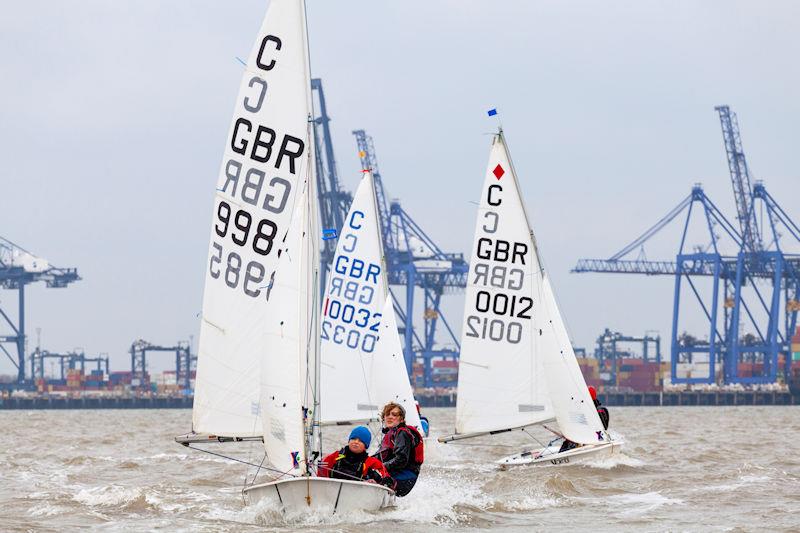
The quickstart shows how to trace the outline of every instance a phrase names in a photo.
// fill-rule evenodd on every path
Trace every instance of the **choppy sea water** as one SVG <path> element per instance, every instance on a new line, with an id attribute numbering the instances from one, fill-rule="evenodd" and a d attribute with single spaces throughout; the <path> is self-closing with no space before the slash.
<path id="1" fill-rule="evenodd" d="M 388 527 L 393 531 L 557 530 L 628 531 L 702 530 L 707 531 L 800 531 L 800 407 L 611 408 L 612 428 L 629 442 L 621 456 L 590 465 L 540 468 L 522 467 L 500 472 L 491 461 L 536 444 L 529 436 L 520 433 L 462 444 L 440 444 L 429 438 L 423 475 L 412 493 L 391 510 L 327 517 L 305 515 L 282 518 L 267 510 L 244 506 L 240 494 L 246 475 L 255 469 L 178 446 L 172 438 L 190 427 L 191 412 L 187 410 L 91 411 L 0 411 L 0 469 L 0 531 L 58 531 L 86 529 L 109 531 L 362 531 L 366 528 Z M 454 409 L 427 409 L 433 436 L 448 433 L 454 424 Z M 229 445 L 212 445 L 210 449 L 226 453 L 236 446 L 236 456 L 258 462 L 263 452 L 258 445 Z M 348 433 L 347 427 L 327 431 L 325 441 L 332 450 Z M 541 440 L 547 440 L 545 432 L 533 432 Z"/>

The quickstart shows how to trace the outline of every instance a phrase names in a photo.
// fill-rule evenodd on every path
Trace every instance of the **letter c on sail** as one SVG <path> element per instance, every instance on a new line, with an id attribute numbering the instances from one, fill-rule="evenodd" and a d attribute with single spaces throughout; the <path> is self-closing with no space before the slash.
<path id="1" fill-rule="evenodd" d="M 495 206 L 499 206 L 502 202 L 501 198 L 497 198 L 494 202 L 492 194 L 495 190 L 502 191 L 502 186 L 498 184 L 493 184 L 488 187 L 487 197 L 487 201 L 489 205 Z"/>

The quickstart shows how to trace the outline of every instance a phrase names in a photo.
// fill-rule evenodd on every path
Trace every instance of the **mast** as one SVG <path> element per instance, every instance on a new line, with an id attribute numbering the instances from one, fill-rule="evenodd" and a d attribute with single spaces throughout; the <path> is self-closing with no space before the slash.
<path id="1" fill-rule="evenodd" d="M 307 463 L 305 471 L 305 475 L 311 475 L 311 467 L 321 455 L 320 396 L 321 389 L 320 326 L 319 316 L 320 310 L 320 247 L 321 229 L 319 221 L 318 196 L 318 189 L 316 171 L 316 144 L 313 138 L 313 127 L 314 105 L 310 83 L 311 77 L 311 61 L 308 34 L 307 8 L 305 0 L 301 0 L 302 4 L 302 24 L 306 77 L 308 81 L 306 95 L 309 114 L 307 120 L 307 144 L 310 148 L 309 153 L 309 175 L 308 202 L 310 221 L 310 228 L 312 287 L 312 298 L 309 361 L 307 368 L 313 370 L 309 380 L 311 384 L 311 416 L 305 455 Z"/>

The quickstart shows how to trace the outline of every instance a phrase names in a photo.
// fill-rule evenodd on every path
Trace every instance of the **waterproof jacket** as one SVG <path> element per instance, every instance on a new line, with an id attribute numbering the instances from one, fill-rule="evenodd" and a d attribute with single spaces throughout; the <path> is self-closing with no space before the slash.
<path id="1" fill-rule="evenodd" d="M 411 431 L 407 429 L 400 429 L 407 425 L 403 422 L 392 428 L 382 428 L 383 436 L 380 449 L 374 456 L 380 459 L 384 466 L 393 477 L 402 471 L 409 470 L 418 476 L 421 466 L 414 461 L 414 448 L 415 446 L 414 437 Z"/>
<path id="2" fill-rule="evenodd" d="M 604 427 L 607 430 L 609 426 L 610 417 L 609 412 L 606 407 L 602 406 L 599 400 L 594 399 L 594 403 L 596 408 L 599 416 Z"/>
<path id="3" fill-rule="evenodd" d="M 345 447 L 326 456 L 319 465 L 317 473 L 319 477 L 328 477 L 337 479 L 358 480 L 366 480 L 371 479 L 379 483 L 390 477 L 388 472 L 380 460 L 370 456 L 365 452 L 358 454 L 351 451 L 347 445 Z"/>

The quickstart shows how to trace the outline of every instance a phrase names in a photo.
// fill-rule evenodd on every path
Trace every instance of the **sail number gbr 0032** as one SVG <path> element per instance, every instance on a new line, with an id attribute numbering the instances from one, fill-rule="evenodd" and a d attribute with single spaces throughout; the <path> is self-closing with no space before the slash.
<path id="1" fill-rule="evenodd" d="M 496 316 L 507 316 L 513 320 L 509 321 L 501 318 L 492 318 L 484 316 L 469 315 L 466 320 L 467 337 L 486 339 L 494 341 L 505 341 L 515 345 L 522 340 L 523 327 L 522 323 L 514 320 L 514 318 L 525 319 L 531 319 L 530 311 L 533 305 L 533 300 L 529 297 L 520 297 L 503 293 L 497 293 L 493 295 L 487 291 L 477 291 L 474 309 L 480 313 L 490 313 Z"/>

